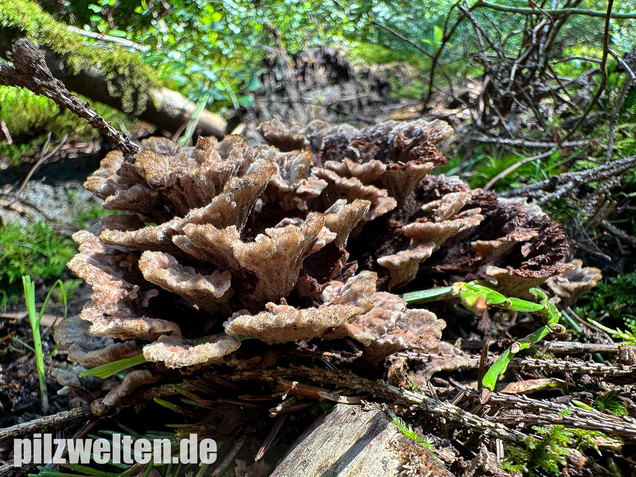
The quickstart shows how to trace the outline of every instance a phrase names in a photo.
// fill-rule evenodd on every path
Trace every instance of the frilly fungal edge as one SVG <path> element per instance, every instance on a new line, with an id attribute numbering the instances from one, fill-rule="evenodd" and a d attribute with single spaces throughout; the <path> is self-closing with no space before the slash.
<path id="1" fill-rule="evenodd" d="M 374 363 L 403 348 L 437 349 L 445 323 L 428 310 L 410 308 L 392 291 L 432 287 L 459 279 L 496 278 L 505 293 L 522 296 L 528 289 L 572 267 L 560 262 L 567 250 L 567 239 L 558 226 L 534 207 L 502 201 L 490 193 L 470 189 L 456 178 L 430 175 L 432 170 L 446 161 L 435 146 L 453 133 L 450 127 L 442 121 L 387 122 L 363 129 L 313 122 L 302 129 L 286 127 L 276 119 L 260 126 L 264 144 L 253 148 L 235 135 L 221 140 L 200 137 L 195 147 L 180 147 L 165 139 L 144 140 L 141 153 L 129 159 L 117 151 L 109 153 L 84 185 L 108 207 L 123 213 L 103 218 L 99 236 L 83 230 L 73 235 L 81 250 L 68 266 L 93 288 L 92 298 L 81 313 L 93 336 L 122 339 L 128 348 L 111 345 L 120 351 L 140 348 L 147 361 L 160 362 L 170 368 L 189 368 L 217 362 L 238 348 L 245 334 L 271 344 L 316 338 L 331 339 L 349 337 L 364 345 L 366 356 Z M 70 342 L 60 330 L 58 339 L 74 349 L 73 358 L 83 363 L 93 362 L 88 350 Z"/>

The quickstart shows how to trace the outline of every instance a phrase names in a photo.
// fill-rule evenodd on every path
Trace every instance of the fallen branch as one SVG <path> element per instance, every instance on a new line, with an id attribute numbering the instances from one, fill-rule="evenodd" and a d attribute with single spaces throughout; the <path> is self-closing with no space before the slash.
<path id="1" fill-rule="evenodd" d="M 494 423 L 486 419 L 464 410 L 451 403 L 442 401 L 414 392 L 393 386 L 383 381 L 373 381 L 360 377 L 349 372 L 303 367 L 296 367 L 272 370 L 247 370 L 237 371 L 226 378 L 235 381 L 254 379 L 278 380 L 285 377 L 297 380 L 301 377 L 305 377 L 313 382 L 344 388 L 360 393 L 368 394 L 385 399 L 392 403 L 419 409 L 441 419 L 465 426 L 470 430 L 481 435 L 486 435 L 507 441 L 522 443 L 529 437 L 525 434 L 507 427 L 498 423 Z"/>
<path id="2" fill-rule="evenodd" d="M 533 399 L 523 395 L 511 395 L 499 393 L 491 393 L 486 404 L 488 406 L 496 405 L 496 414 L 488 417 L 496 422 L 505 424 L 540 425 L 552 425 L 559 424 L 568 427 L 598 431 L 614 436 L 618 436 L 636 442 L 636 420 L 627 416 L 617 416 L 613 414 L 579 408 L 544 400 Z M 465 399 L 476 405 L 480 402 L 480 394 L 476 391 L 466 391 Z"/>
<path id="3" fill-rule="evenodd" d="M 482 136 L 472 136 L 471 141 L 486 143 L 491 143 L 516 147 L 541 148 L 546 148 L 553 149 L 560 145 L 562 147 L 576 147 L 587 146 L 597 141 L 594 140 L 587 140 L 567 141 L 560 143 L 555 142 L 537 141 L 518 139 L 512 139 L 492 137 Z"/>
<path id="4" fill-rule="evenodd" d="M 539 205 L 566 195 L 580 186 L 593 182 L 606 179 L 614 179 L 627 170 L 636 166 L 636 156 L 631 156 L 591 169 L 574 172 L 568 172 L 557 175 L 545 180 L 524 187 L 503 192 L 499 195 L 506 197 L 517 197 L 526 196 L 530 198 L 538 198 L 535 202 Z M 545 195 L 546 191 L 551 193 Z"/>
<path id="5" fill-rule="evenodd" d="M 584 374 L 601 377 L 604 381 L 613 378 L 634 376 L 636 373 L 636 365 L 631 364 L 613 363 L 601 363 L 576 359 L 537 359 L 528 357 L 520 360 L 512 360 L 510 367 L 518 370 L 536 372 L 543 372 L 549 375 L 557 373 L 580 374 Z"/>
<path id="6" fill-rule="evenodd" d="M 633 236 L 626 233 L 622 230 L 618 228 L 606 220 L 601 221 L 601 225 L 606 231 L 627 242 L 632 246 L 636 246 L 636 237 Z"/>
<path id="7" fill-rule="evenodd" d="M 89 106 L 67 90 L 66 86 L 59 80 L 54 77 L 46 64 L 43 53 L 29 39 L 19 39 L 14 42 L 11 58 L 15 66 L 11 67 L 8 63 L 0 63 L 0 84 L 25 88 L 30 90 L 37 94 L 48 97 L 62 107 L 87 120 L 91 126 L 95 128 L 126 155 L 133 155 L 139 151 L 139 147 L 135 144 L 122 133 L 118 131 L 98 114 L 91 110 Z"/>
<path id="8" fill-rule="evenodd" d="M 91 410 L 86 406 L 82 407 L 60 412 L 53 415 L 18 424 L 4 429 L 0 429 L 0 441 L 10 438 L 22 435 L 31 434 L 47 430 L 58 429 L 63 427 L 67 427 L 79 420 L 85 419 L 91 416 Z"/>

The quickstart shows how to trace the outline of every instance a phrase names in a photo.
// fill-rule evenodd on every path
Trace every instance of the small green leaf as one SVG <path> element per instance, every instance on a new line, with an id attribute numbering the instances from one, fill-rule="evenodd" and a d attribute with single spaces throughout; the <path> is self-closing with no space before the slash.
<path id="1" fill-rule="evenodd" d="M 127 33 L 124 31 L 116 29 L 111 29 L 113 30 L 109 30 L 108 34 L 112 36 L 124 38 L 127 36 Z"/>
<path id="2" fill-rule="evenodd" d="M 245 91 L 250 92 L 254 91 L 262 87 L 262 83 L 258 74 L 253 74 L 249 80 L 245 88 Z"/>
<path id="3" fill-rule="evenodd" d="M 443 37 L 443 31 L 439 26 L 435 25 L 434 28 L 434 41 L 437 45 L 441 44 Z"/>

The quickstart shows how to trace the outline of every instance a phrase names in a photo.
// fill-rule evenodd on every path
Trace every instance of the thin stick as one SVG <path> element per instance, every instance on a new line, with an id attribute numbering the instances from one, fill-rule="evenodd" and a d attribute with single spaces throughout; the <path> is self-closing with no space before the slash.
<path id="1" fill-rule="evenodd" d="M 505 177 L 512 172 L 524 164 L 550 156 L 557 149 L 551 149 L 548 151 L 534 156 L 528 157 L 513 164 L 497 175 L 490 180 L 483 188 L 484 192 L 490 190 L 493 185 L 499 180 Z"/>
<path id="2" fill-rule="evenodd" d="M 45 153 L 48 149 L 50 142 L 51 138 L 51 134 L 50 132 L 42 149 L 42 151 L 38 160 L 30 170 L 24 180 L 22 184 L 16 193 L 13 199 L 9 205 L 10 206 L 17 202 L 20 198 L 25 188 L 32 176 L 39 167 L 51 157 L 59 151 L 68 138 L 68 134 L 65 135 L 58 146 L 54 148 L 54 150 L 48 154 L 45 155 Z"/>
<path id="3" fill-rule="evenodd" d="M 71 425 L 76 421 L 87 418 L 91 416 L 91 412 L 88 406 L 82 407 L 60 412 L 51 416 L 47 416 L 23 423 L 17 424 L 8 428 L 0 429 L 0 441 L 14 437 L 27 434 L 31 434 L 45 430 L 56 429 Z"/>
<path id="4" fill-rule="evenodd" d="M 432 59 L 433 55 L 413 41 L 387 26 L 378 21 L 374 19 L 370 23 L 388 32 L 416 49 L 428 57 Z"/>
<path id="5" fill-rule="evenodd" d="M 626 62 L 610 49 L 609 48 L 609 53 L 623 66 L 628 74 L 628 76 L 622 86 L 610 117 L 609 135 L 606 156 L 606 162 L 610 161 L 612 156 L 616 125 L 619 115 L 620 110 L 636 78 L 635 77 L 634 73 Z"/>
<path id="6" fill-rule="evenodd" d="M 590 102 L 584 113 L 580 117 L 565 137 L 564 140 L 569 139 L 574 134 L 597 103 L 605 89 L 607 85 L 608 78 L 607 65 L 607 60 L 609 53 L 610 27 L 612 8 L 613 8 L 614 0 L 608 0 L 607 11 L 605 17 L 605 24 L 603 46 L 603 52 L 601 62 L 599 66 L 602 75 L 601 82 L 594 97 Z"/>
<path id="7" fill-rule="evenodd" d="M 609 15 L 605 12 L 582 9 L 566 8 L 561 9 L 551 9 L 541 10 L 540 12 L 554 17 L 558 16 L 579 15 L 604 18 Z M 472 8 L 473 10 L 480 7 L 484 7 L 508 13 L 515 13 L 525 15 L 538 15 L 539 11 L 534 9 L 504 6 L 480 0 Z M 622 19 L 636 19 L 636 14 L 632 13 L 610 13 L 609 18 Z"/>

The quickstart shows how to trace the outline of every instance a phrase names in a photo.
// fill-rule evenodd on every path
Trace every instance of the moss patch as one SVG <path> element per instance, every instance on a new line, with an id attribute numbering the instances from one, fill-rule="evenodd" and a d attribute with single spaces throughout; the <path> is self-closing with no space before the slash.
<path id="1" fill-rule="evenodd" d="M 136 114 L 141 112 L 146 102 L 148 91 L 152 88 L 160 85 L 149 66 L 143 63 L 143 58 L 116 45 L 98 46 L 89 44 L 83 36 L 70 31 L 62 24 L 56 21 L 34 2 L 23 0 L 14 0 L 5 4 L 0 11 L 0 26 L 7 28 L 16 28 L 20 30 L 38 46 L 47 48 L 60 55 L 69 71 L 75 74 L 89 66 L 97 66 L 105 76 L 111 95 L 121 98 L 124 110 Z"/>

